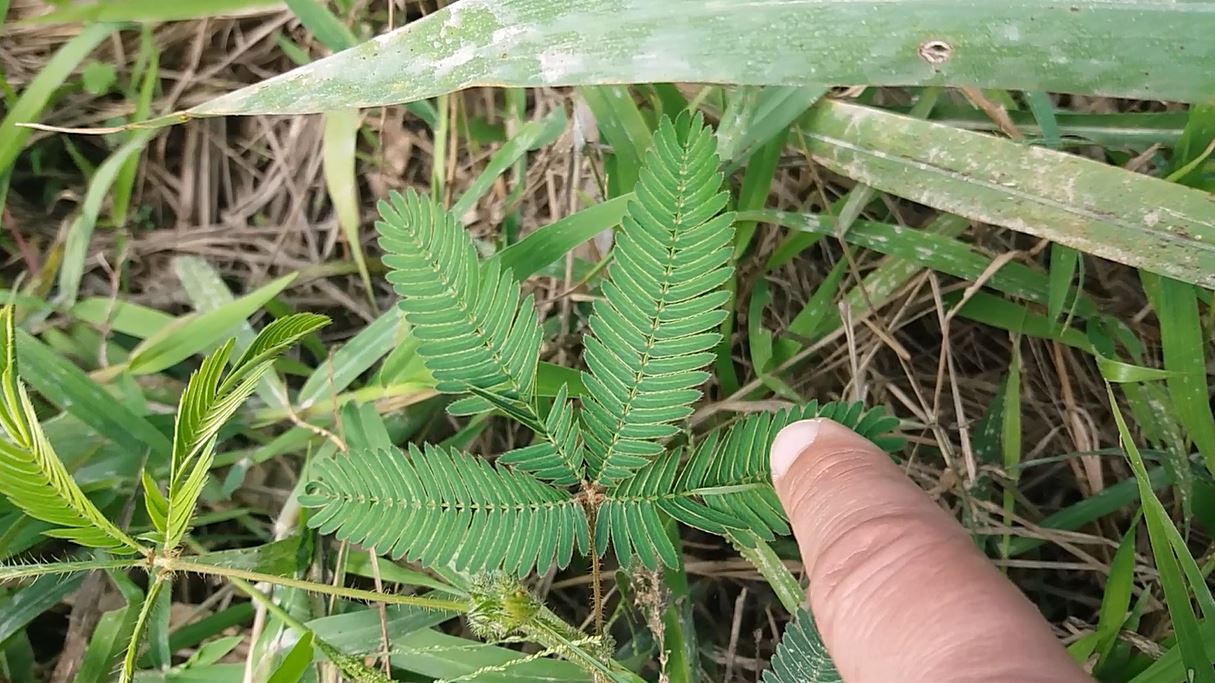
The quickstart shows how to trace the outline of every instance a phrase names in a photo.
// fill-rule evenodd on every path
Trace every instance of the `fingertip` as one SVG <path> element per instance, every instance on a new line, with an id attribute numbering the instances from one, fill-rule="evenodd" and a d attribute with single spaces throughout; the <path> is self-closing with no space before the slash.
<path id="1" fill-rule="evenodd" d="M 774 439 L 770 451 L 770 461 L 771 473 L 774 480 L 784 475 L 792 465 L 805 451 L 811 447 L 816 439 L 821 427 L 826 420 L 821 418 L 798 421 L 790 424 L 780 430 Z"/>

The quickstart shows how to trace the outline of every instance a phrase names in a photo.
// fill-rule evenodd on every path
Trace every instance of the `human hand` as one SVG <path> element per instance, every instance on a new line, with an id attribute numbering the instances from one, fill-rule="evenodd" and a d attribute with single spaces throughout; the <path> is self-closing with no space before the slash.
<path id="1" fill-rule="evenodd" d="M 808 602 L 825 644 L 845 683 L 1001 681 L 1093 683 L 1060 644 L 1035 606 L 987 560 L 955 520 L 935 504 L 875 445 L 836 422 L 823 419 L 797 422 L 779 432 L 770 450 L 774 487 L 788 515 L 809 577 Z"/>

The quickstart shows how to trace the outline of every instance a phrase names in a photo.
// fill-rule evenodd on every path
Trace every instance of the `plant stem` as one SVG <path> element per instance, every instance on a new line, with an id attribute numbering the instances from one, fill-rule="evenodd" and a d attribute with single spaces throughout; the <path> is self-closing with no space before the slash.
<path id="1" fill-rule="evenodd" d="M 149 586 L 128 643 L 120 678 L 120 683 L 128 683 L 132 680 L 143 632 L 147 625 L 148 618 L 160 591 L 168 582 L 163 575 L 158 575 Z"/>
<path id="2" fill-rule="evenodd" d="M 140 559 L 124 558 L 126 559 L 101 559 L 74 561 L 55 563 L 46 563 L 0 566 L 0 582 L 51 574 L 65 574 L 98 569 L 128 569 L 145 565 L 144 561 Z"/>
<path id="3" fill-rule="evenodd" d="M 464 612 L 468 610 L 468 605 L 462 601 L 427 598 L 416 596 L 386 594 L 373 591 L 325 584 L 233 568 L 209 565 L 176 558 L 163 558 L 156 561 L 159 567 L 172 571 L 180 571 L 242 579 L 255 582 L 264 582 L 301 589 L 313 592 L 364 601 L 406 605 L 443 611 Z"/>

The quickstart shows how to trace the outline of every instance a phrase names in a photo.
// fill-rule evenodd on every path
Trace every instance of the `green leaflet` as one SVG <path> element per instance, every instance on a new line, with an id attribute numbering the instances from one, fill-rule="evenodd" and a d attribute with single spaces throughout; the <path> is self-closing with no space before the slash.
<path id="1" fill-rule="evenodd" d="M 763 683 L 839 683 L 842 679 L 831 660 L 819 635 L 811 615 L 806 610 L 800 610 L 793 622 L 786 628 L 771 664 L 771 669 L 764 672 L 762 678 Z"/>
<path id="2" fill-rule="evenodd" d="M 215 440 L 219 431 L 252 393 L 278 357 L 298 340 L 328 324 L 329 318 L 313 314 L 297 314 L 278 319 L 266 326 L 233 364 L 229 372 L 224 373 L 234 347 L 234 340 L 230 340 L 206 358 L 198 370 L 193 373 L 180 400 L 175 425 L 168 495 L 162 500 L 157 490 L 148 488 L 149 481 L 145 478 L 145 499 L 148 503 L 150 516 L 162 538 L 166 550 L 175 548 L 189 528 L 195 505 L 208 475 L 214 455 Z"/>
<path id="3" fill-rule="evenodd" d="M 0 439 L 0 493 L 31 517 L 50 523 L 56 527 L 44 533 L 50 536 L 68 539 L 80 545 L 127 553 L 140 551 L 140 545 L 118 528 L 87 498 L 63 465 L 44 433 L 24 385 L 18 377 L 13 309 L 7 305 L 0 316 L 3 327 L 3 346 L 0 350 L 0 423 L 8 439 Z"/>
<path id="4" fill-rule="evenodd" d="M 539 435 L 538 444 L 515 464 L 557 483 L 572 483 L 582 479 L 582 455 L 569 419 L 564 420 L 565 431 L 555 431 L 560 425 L 545 426 L 532 402 L 535 392 L 541 332 L 530 296 L 522 301 L 518 283 L 499 260 L 478 261 L 474 245 L 454 214 L 410 191 L 404 196 L 395 193 L 378 207 L 384 220 L 377 222 L 385 264 L 392 269 L 387 278 L 402 298 L 399 305 L 420 344 L 417 350 L 437 383 L 436 388 L 444 392 L 469 392 L 483 400 L 476 403 L 479 409 L 486 402 L 532 428 Z"/>
<path id="5" fill-rule="evenodd" d="M 728 427 L 714 431 L 698 444 L 681 467 L 678 451 L 668 452 L 607 493 L 598 513 L 596 533 L 597 552 L 605 552 L 610 538 L 619 561 L 626 566 L 635 554 L 646 567 L 656 568 L 659 561 L 670 567 L 676 560 L 674 549 L 660 524 L 667 515 L 689 526 L 722 536 L 733 530 L 748 530 L 764 541 L 789 532 L 784 513 L 772 487 L 768 458 L 769 448 L 779 429 L 799 420 L 821 417 L 840 422 L 890 452 L 901 446 L 902 440 L 888 433 L 899 423 L 881 407 L 865 410 L 862 403 L 819 403 L 812 401 L 805 406 L 772 414 L 762 413 L 748 416 Z"/>
<path id="6" fill-rule="evenodd" d="M 720 286 L 731 277 L 732 214 L 722 213 L 727 200 L 718 166 L 715 137 L 700 119 L 683 116 L 675 123 L 664 119 L 653 139 L 617 238 L 603 299 L 595 302 L 589 325 L 591 334 L 584 336 L 587 390 L 582 415 L 588 462 L 596 480 L 605 486 L 622 480 L 663 453 L 661 441 L 679 432 L 674 424 L 688 417 L 708 375 L 702 369 L 712 361 L 728 295 Z"/>
<path id="7" fill-rule="evenodd" d="M 397 559 L 403 557 L 430 566 L 452 564 L 459 570 L 472 572 L 499 568 L 521 575 L 568 565 L 575 547 L 583 554 L 588 546 L 588 526 L 581 505 L 564 491 L 548 485 L 525 473 L 491 465 L 483 459 L 452 449 L 427 444 L 422 448 L 410 443 L 408 458 L 395 449 L 352 452 L 348 457 L 324 459 L 316 464 L 316 479 L 300 499 L 302 505 L 316 509 L 308 520 L 308 526 Z"/>
<path id="8" fill-rule="evenodd" d="M 401 298 L 400 306 L 420 343 L 418 350 L 435 378 L 439 392 L 461 392 L 473 387 L 494 391 L 511 399 L 528 400 L 534 383 L 540 337 L 530 296 L 521 306 L 518 283 L 495 262 L 479 263 L 473 244 L 455 216 L 410 190 L 403 196 L 396 193 L 378 204 L 383 220 L 377 222 L 384 263 L 392 269 L 387 278 Z"/>

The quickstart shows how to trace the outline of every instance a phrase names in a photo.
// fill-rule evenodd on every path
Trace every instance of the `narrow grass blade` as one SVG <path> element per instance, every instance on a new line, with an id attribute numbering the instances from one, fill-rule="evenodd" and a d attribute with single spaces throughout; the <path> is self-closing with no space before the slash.
<path id="1" fill-rule="evenodd" d="M 95 2 L 66 5 L 62 5 L 53 11 L 30 19 L 22 23 L 36 24 L 83 23 L 87 25 L 97 22 L 157 22 L 180 21 L 213 17 L 236 15 L 267 10 L 278 4 L 282 0 L 185 0 L 169 3 L 158 0 L 125 0 L 118 2 L 107 0 L 96 0 Z"/>
<path id="2" fill-rule="evenodd" d="M 628 87 L 616 85 L 602 85 L 582 88 L 578 91 L 594 116 L 603 138 L 611 148 L 612 154 L 607 165 L 608 175 L 609 196 L 619 196 L 632 191 L 637 180 L 642 159 L 651 142 L 652 132 L 633 98 L 632 93 Z"/>
<path id="3" fill-rule="evenodd" d="M 311 374 L 298 394 L 297 401 L 301 409 L 310 407 L 319 401 L 330 398 L 343 391 L 361 375 L 394 349 L 405 343 L 410 330 L 399 307 L 393 306 L 339 348 Z"/>
<path id="4" fill-rule="evenodd" d="M 141 121 L 147 119 L 151 112 L 151 104 L 160 80 L 159 49 L 154 39 L 152 25 L 143 25 L 140 31 L 140 47 L 131 76 L 132 85 L 128 88 L 127 99 L 135 102 L 135 107 L 130 120 Z M 131 155 L 120 169 L 114 182 L 111 204 L 111 219 L 114 225 L 121 227 L 126 226 L 130 202 L 138 176 L 140 157 Z M 137 139 L 138 132 L 133 130 L 127 137 L 128 142 Z"/>
<path id="5" fill-rule="evenodd" d="M 173 323 L 175 317 L 158 310 L 130 302 L 100 297 L 91 297 L 78 302 L 69 312 L 72 317 L 98 327 L 104 326 L 113 331 L 140 339 L 148 338 L 164 327 Z"/>
<path id="6" fill-rule="evenodd" d="M 1110 564 L 1109 574 L 1104 590 L 1095 633 L 1097 640 L 1094 648 L 1098 655 L 1095 670 L 1099 671 L 1113 649 L 1130 609 L 1134 580 L 1136 531 L 1138 527 L 1137 519 L 1124 536 Z"/>
<path id="7" fill-rule="evenodd" d="M 557 139 L 566 128 L 566 117 L 564 109 L 558 108 L 543 119 L 529 122 L 521 127 L 513 137 L 492 155 L 486 167 L 468 187 L 451 209 L 458 216 L 462 216 L 480 200 L 500 175 L 508 169 L 528 152 L 550 144 Z"/>
<path id="8" fill-rule="evenodd" d="M 764 88 L 758 95 L 750 119 L 740 132 L 730 155 L 721 157 L 728 167 L 749 158 L 753 153 L 785 134 L 789 126 L 804 114 L 806 110 L 826 94 L 827 88 L 817 85 L 807 86 L 772 86 Z"/>
<path id="9" fill-rule="evenodd" d="M 1197 292 L 1193 286 L 1170 278 L 1141 273 L 1141 278 L 1146 294 L 1159 319 L 1164 368 L 1173 375 L 1167 379 L 1167 387 L 1177 418 L 1206 462 L 1208 470 L 1215 474 L 1215 415 L 1212 411 L 1207 372 L 1206 353 L 1210 346 L 1210 335 L 1199 314 Z"/>
<path id="10" fill-rule="evenodd" d="M 1043 528 L 1070 531 L 1077 530 L 1104 517 L 1115 513 L 1138 500 L 1138 482 L 1132 478 L 1111 485 L 1094 495 L 1064 508 L 1043 518 L 1037 525 Z M 1049 541 L 1036 538 L 1018 537 L 1011 540 L 1009 551 L 1010 556 L 1018 556 L 1040 547 Z M 1154 490 L 1161 490 L 1173 483 L 1168 471 L 1160 466 L 1148 470 L 1148 485 Z"/>
<path id="11" fill-rule="evenodd" d="M 207 313 L 231 305 L 236 299 L 219 274 L 210 264 L 201 258 L 193 256 L 179 256 L 172 261 L 173 269 L 191 303 L 199 313 Z M 285 383 L 273 373 L 268 373 L 258 385 L 257 394 L 271 408 L 285 408 L 288 402 L 288 393 Z M 248 321 L 240 321 L 234 333 L 236 351 L 243 352 L 254 341 L 256 334 Z"/>
<path id="12" fill-rule="evenodd" d="M 159 372 L 211 347 L 230 335 L 242 322 L 276 296 L 295 280 L 297 274 L 292 274 L 273 281 L 251 293 L 213 310 L 180 318 L 170 327 L 139 345 L 132 353 L 128 368 L 132 374 L 147 374 Z"/>
<path id="13" fill-rule="evenodd" d="M 115 30 L 115 25 L 95 23 L 86 28 L 66 43 L 51 57 L 28 85 L 0 123 L 0 174 L 4 173 L 14 162 L 32 131 L 17 124 L 35 122 L 56 91 L 64 83 L 80 62 L 92 52 L 95 47 Z"/>
<path id="14" fill-rule="evenodd" d="M 556 262 L 569 250 L 589 240 L 601 232 L 619 224 L 625 212 L 628 202 L 633 195 L 629 194 L 605 201 L 566 217 L 537 230 L 497 254 L 494 258 L 499 260 L 503 268 L 510 269 L 517 279 L 522 280 L 533 275 L 549 265 Z"/>
<path id="15" fill-rule="evenodd" d="M 1031 234 L 1105 258 L 1208 287 L 1215 287 L 1215 203 L 1204 193 L 1078 157 L 841 102 L 822 101 L 804 125 L 804 141 L 814 158 L 828 168 L 877 188 L 951 213 Z"/>
<path id="16" fill-rule="evenodd" d="M 1130 383 L 1169 379 L 1176 376 L 1176 373 L 1165 370 L 1140 366 L 1122 362 L 1098 355 L 1097 360 L 1098 369 L 1107 381 L 1113 383 Z"/>
<path id="17" fill-rule="evenodd" d="M 312 632 L 306 632 L 291 648 L 267 680 L 267 683 L 296 683 L 302 679 L 313 663 L 314 652 L 313 643 L 313 636 Z"/>
<path id="18" fill-rule="evenodd" d="M 17 349 L 21 365 L 21 376 L 46 399 L 75 417 L 102 436 L 135 452 L 144 452 L 149 449 L 159 457 L 167 457 L 170 447 L 169 439 L 147 419 L 137 414 L 101 387 L 80 369 L 22 330 L 17 330 Z"/>
<path id="19" fill-rule="evenodd" d="M 1145 149 L 1154 143 L 1173 147 L 1181 136 L 1186 122 L 1186 112 L 1125 112 L 1097 114 L 1058 112 L 1056 118 L 1063 147 L 1096 144 L 1104 147 Z M 965 109 L 942 107 L 930 120 L 957 128 L 986 132 L 999 132 L 999 127 L 984 113 L 972 108 Z M 1009 111 L 1009 117 L 1018 130 L 1030 141 L 1047 140 L 1047 134 L 1030 112 Z"/>
<path id="20" fill-rule="evenodd" d="M 357 137 L 361 124 L 361 116 L 357 110 L 340 110 L 324 113 L 324 127 L 322 143 L 323 171 L 327 191 L 340 227 L 357 268 L 369 302 L 376 307 L 372 285 L 360 234 L 360 222 L 358 179 L 356 175 L 356 154 Z"/>
<path id="21" fill-rule="evenodd" d="M 1193 562 L 1186 547 L 1176 548 L 1170 538 L 1169 529 L 1176 530 L 1166 510 L 1151 488 L 1143 459 L 1119 410 L 1112 386 L 1107 385 L 1109 401 L 1118 427 L 1121 442 L 1134 472 L 1160 582 L 1186 670 L 1186 679 L 1194 683 L 1215 683 L 1215 672 L 1212 668 L 1212 660 L 1207 651 L 1190 598 L 1190 588 L 1178 554 L 1182 552 Z"/>
<path id="22" fill-rule="evenodd" d="M 1042 314 L 1031 311 L 1029 307 L 983 292 L 978 292 L 957 309 L 959 315 L 969 319 L 1017 334 L 1058 342 L 1089 353 L 1093 353 L 1092 344 L 1084 334 L 1072 328 L 1062 328 Z M 954 292 L 943 297 L 943 301 L 947 307 L 952 308 L 961 303 L 961 293 Z"/>
<path id="23" fill-rule="evenodd" d="M 1002 501 L 1005 527 L 1012 524 L 1020 473 L 1020 465 L 1023 453 L 1022 442 L 1021 380 L 1022 370 L 1021 352 L 1019 340 L 1014 340 L 1008 378 L 1004 385 L 1003 409 L 1001 423 L 1001 437 L 1002 465 L 1008 480 L 1005 485 Z M 1006 534 L 1001 542 L 1001 556 L 1009 558 L 1010 536 Z"/>
<path id="24" fill-rule="evenodd" d="M 152 136 L 153 131 L 143 130 L 132 133 L 131 138 L 112 153 L 98 168 L 91 181 L 79 214 L 69 228 L 65 239 L 63 260 L 60 268 L 59 287 L 59 299 L 63 305 L 70 306 L 76 302 L 88 249 L 102 205 L 118 175 L 129 160 L 139 154 Z"/>
<path id="25" fill-rule="evenodd" d="M 287 6 L 296 16 L 304 27 L 329 49 L 336 52 L 354 46 L 358 41 L 352 31 L 344 24 L 322 3 L 317 0 L 286 0 Z"/>
<path id="26" fill-rule="evenodd" d="M 1063 4 L 1040 0 L 960 4 L 938 0 L 906 0 L 895 3 L 872 0 L 773 0 L 759 4 L 669 0 L 658 6 L 650 0 L 463 0 L 343 53 L 195 107 L 189 115 L 270 114 L 305 113 L 405 103 L 479 85 L 524 87 L 652 82 L 684 82 L 798 86 L 833 83 L 863 83 L 882 86 L 943 85 L 1188 101 L 1202 100 L 1215 90 L 1215 72 L 1205 67 L 1215 58 L 1215 13 L 1206 2 L 1152 2 L 1132 4 L 1087 0 Z M 825 30 L 842 26 L 855 27 L 850 31 Z"/>
<path id="27" fill-rule="evenodd" d="M 1065 307 L 1075 274 L 1080 262 L 1080 256 L 1078 251 L 1069 247 L 1058 244 L 1052 244 L 1050 252 L 1050 265 L 1049 269 L 1050 283 L 1048 302 L 1048 317 L 1052 320 L 1058 320 Z"/>

